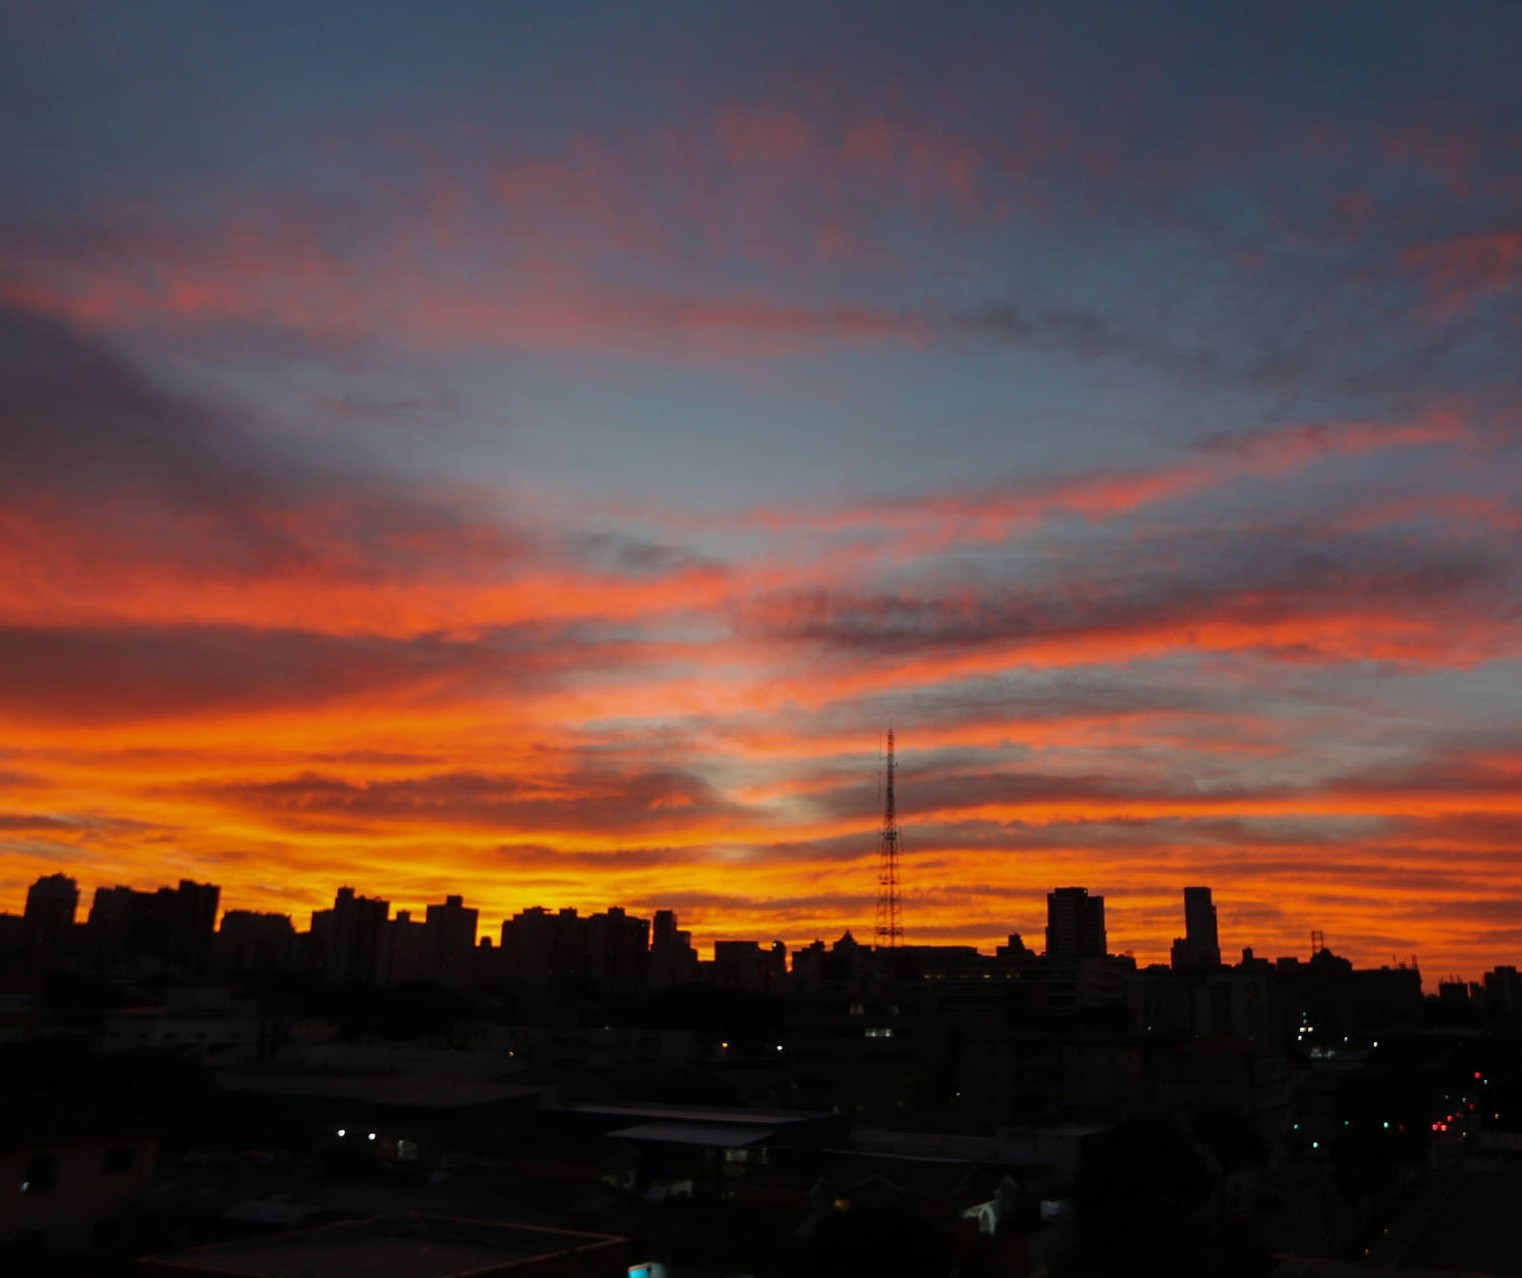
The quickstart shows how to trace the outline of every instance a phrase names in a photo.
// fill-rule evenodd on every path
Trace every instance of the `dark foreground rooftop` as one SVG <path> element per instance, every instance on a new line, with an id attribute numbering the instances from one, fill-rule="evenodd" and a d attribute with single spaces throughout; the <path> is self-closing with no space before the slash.
<path id="1" fill-rule="evenodd" d="M 603 1235 L 411 1214 L 351 1222 L 144 1258 L 143 1272 L 171 1278 L 190 1274 L 235 1275 L 245 1278 L 486 1278 L 498 1275 L 572 1273 L 589 1278 L 620 1278 L 627 1273 L 627 1242 L 622 1239 Z"/>

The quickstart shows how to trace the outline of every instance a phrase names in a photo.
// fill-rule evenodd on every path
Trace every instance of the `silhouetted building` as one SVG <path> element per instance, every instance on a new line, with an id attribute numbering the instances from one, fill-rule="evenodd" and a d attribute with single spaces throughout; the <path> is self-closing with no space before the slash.
<path id="1" fill-rule="evenodd" d="M 1104 957 L 1107 953 L 1103 896 L 1091 896 L 1084 887 L 1058 888 L 1048 894 L 1048 919 L 1046 931 L 1046 956 L 1049 962 L 1064 964 L 1076 963 L 1080 959 Z"/>
<path id="2" fill-rule="evenodd" d="M 379 976 L 390 903 L 383 899 L 357 896 L 353 887 L 339 887 L 332 910 L 313 912 L 311 929 L 318 948 L 321 970 L 326 981 L 333 984 L 372 983 Z"/>
<path id="3" fill-rule="evenodd" d="M 291 919 L 287 915 L 230 909 L 222 917 L 217 934 L 216 949 L 219 965 L 223 970 L 235 972 L 282 972 L 290 969 L 294 960 L 295 932 Z"/>
<path id="4" fill-rule="evenodd" d="M 22 963 L 26 950 L 26 926 L 24 918 L 20 915 L 0 912 L 0 973 L 6 973 L 14 969 Z"/>
<path id="5" fill-rule="evenodd" d="M 1184 888 L 1185 922 L 1185 937 L 1174 941 L 1172 951 L 1172 965 L 1175 970 L 1213 969 L 1220 966 L 1221 961 L 1216 910 L 1208 887 L 1197 886 Z"/>
<path id="6" fill-rule="evenodd" d="M 169 933 L 167 939 L 166 956 L 171 965 L 185 976 L 195 977 L 204 973 L 207 967 L 220 897 L 220 887 L 214 884 L 201 884 L 188 880 L 180 880 L 170 911 Z"/>
<path id="7" fill-rule="evenodd" d="M 379 979 L 382 983 L 393 984 L 424 979 L 429 970 L 427 954 L 427 929 L 424 923 L 413 919 L 408 910 L 399 910 L 386 926 L 386 938 L 381 959 Z"/>
<path id="8" fill-rule="evenodd" d="M 569 907 L 553 912 L 541 907 L 531 907 L 504 921 L 501 928 L 501 941 L 503 972 L 505 981 L 532 998 L 543 998 L 586 983 L 585 949 L 582 938 L 583 920 L 576 909 Z"/>
<path id="9" fill-rule="evenodd" d="M 786 977 L 786 947 L 780 940 L 765 950 L 757 941 L 719 940 L 714 943 L 714 958 L 709 969 L 713 983 L 720 986 L 755 993 L 780 993 Z"/>
<path id="10" fill-rule="evenodd" d="M 1002 961 L 1022 963 L 1034 957 L 1019 933 L 1009 933 L 1006 944 L 996 947 L 996 957 Z"/>
<path id="11" fill-rule="evenodd" d="M 1212 900 L 1211 888 L 1203 886 L 1193 886 L 1184 888 L 1186 931 L 1186 940 L 1192 952 L 1212 964 L 1219 964 L 1220 952 L 1216 909 Z"/>
<path id="12" fill-rule="evenodd" d="M 647 985 L 654 992 L 696 982 L 698 975 L 698 956 L 692 945 L 690 932 L 678 929 L 676 914 L 670 910 L 658 910 L 654 916 L 650 951 L 648 956 Z"/>
<path id="13" fill-rule="evenodd" d="M 0 1268 L 20 1278 L 24 1274 L 60 1272 L 50 1266 L 32 1269 L 22 1255 L 8 1250 L 11 1243 L 31 1250 L 34 1257 L 42 1248 L 78 1252 L 114 1239 L 113 1226 L 152 1182 L 158 1147 L 156 1138 L 132 1130 L 129 1118 L 114 1124 L 130 1130 L 113 1132 L 110 1120 L 96 1119 L 97 1132 L 49 1112 L 57 1101 L 39 1105 L 36 1095 L 27 1101 L 42 1111 L 40 1120 L 0 1131 L 0 1172 L 7 1191 L 0 1195 L 0 1245 L 10 1257 L 0 1257 Z"/>
<path id="14" fill-rule="evenodd" d="M 1515 966 L 1503 965 L 1485 973 L 1483 978 L 1489 1010 L 1493 1015 L 1505 1018 L 1515 1017 L 1522 1013 L 1522 977 Z"/>
<path id="15" fill-rule="evenodd" d="M 77 881 L 61 872 L 38 878 L 29 888 L 23 916 L 23 924 L 28 961 L 34 966 L 45 967 L 58 963 L 69 949 L 79 897 Z"/>
<path id="16" fill-rule="evenodd" d="M 119 885 L 112 887 L 98 887 L 94 894 L 86 925 L 86 938 L 91 961 L 102 969 L 116 969 L 134 957 L 143 944 L 148 908 L 144 899 L 150 894 L 137 892 L 131 887 Z"/>
<path id="17" fill-rule="evenodd" d="M 426 907 L 425 936 L 425 967 L 427 976 L 444 984 L 457 987 L 469 984 L 472 951 L 475 947 L 479 913 L 477 909 L 464 907 L 462 896 L 450 894 L 443 905 L 430 905 Z"/>
<path id="18" fill-rule="evenodd" d="M 133 970 L 158 973 L 170 970 L 182 976 L 195 977 L 204 973 L 208 964 L 220 895 L 220 887 L 181 879 L 178 887 L 146 892 L 123 886 L 96 889 L 85 931 L 90 960 L 103 970 Z"/>
<path id="19" fill-rule="evenodd" d="M 599 993 L 624 997 L 635 996 L 643 991 L 650 934 L 650 920 L 628 916 L 622 907 L 612 907 L 604 913 L 592 915 L 585 920 L 582 932 L 586 955 L 586 969 L 592 985 Z"/>

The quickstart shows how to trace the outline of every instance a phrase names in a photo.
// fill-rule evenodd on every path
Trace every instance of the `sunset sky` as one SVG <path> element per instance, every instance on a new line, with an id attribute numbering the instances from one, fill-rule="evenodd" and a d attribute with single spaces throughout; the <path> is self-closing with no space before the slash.
<path id="1" fill-rule="evenodd" d="M 224 906 L 308 915 L 345 882 L 410 909 L 461 891 L 488 933 L 523 906 L 674 908 L 701 945 L 732 936 L 798 943 L 873 930 L 882 733 L 897 729 L 905 940 L 993 945 L 1015 930 L 1040 949 L 1048 889 L 1078 883 L 1106 897 L 1111 950 L 1164 961 L 1188 883 L 1213 887 L 1226 953 L 1307 954 L 1311 929 L 1361 965 L 1418 956 L 1427 981 L 1522 959 L 1522 4 L 826 4 L 0 3 L 0 909 L 19 911 L 32 879 L 62 869 L 82 886 L 216 881 Z"/>

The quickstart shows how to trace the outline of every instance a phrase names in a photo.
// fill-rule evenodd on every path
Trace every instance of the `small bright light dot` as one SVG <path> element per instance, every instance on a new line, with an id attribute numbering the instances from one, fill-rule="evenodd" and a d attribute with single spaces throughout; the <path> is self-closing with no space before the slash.
<path id="1" fill-rule="evenodd" d="M 1319 1149 L 1319 1141 L 1313 1141 L 1312 1146 L 1313 1150 Z"/>
<path id="2" fill-rule="evenodd" d="M 370 1132 L 367 1137 L 368 1140 L 373 1141 L 376 1139 L 376 1133 Z"/>
<path id="3" fill-rule="evenodd" d="M 346 1129 L 339 1128 L 336 1133 L 339 1138 L 343 1138 L 346 1134 Z"/>

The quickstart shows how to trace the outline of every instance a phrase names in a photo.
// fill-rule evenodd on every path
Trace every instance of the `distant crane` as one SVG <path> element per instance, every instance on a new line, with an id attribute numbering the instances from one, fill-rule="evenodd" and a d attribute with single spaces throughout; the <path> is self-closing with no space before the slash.
<path id="1" fill-rule="evenodd" d="M 898 861 L 900 839 L 895 806 L 895 733 L 890 727 L 887 737 L 883 822 L 879 835 L 879 859 L 876 919 L 876 948 L 898 948 L 902 942 L 902 929 Z"/>

